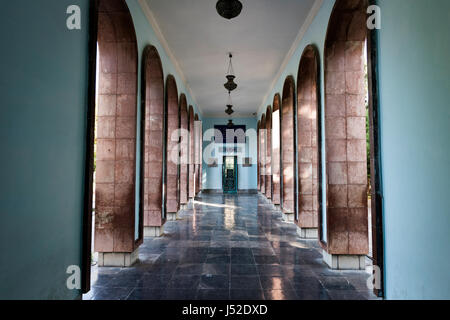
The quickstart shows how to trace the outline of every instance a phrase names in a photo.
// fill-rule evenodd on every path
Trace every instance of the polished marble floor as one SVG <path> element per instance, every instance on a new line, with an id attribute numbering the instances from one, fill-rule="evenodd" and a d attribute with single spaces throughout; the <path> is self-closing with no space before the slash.
<path id="1" fill-rule="evenodd" d="M 139 262 L 131 268 L 98 268 L 94 266 L 92 270 L 92 289 L 83 299 L 106 300 L 132 299 L 157 300 L 161 299 L 178 300 L 255 300 L 340 299 L 363 300 L 377 298 L 367 288 L 366 284 L 369 273 L 362 271 L 330 271 L 322 261 L 320 250 L 316 241 L 304 241 L 297 237 L 295 225 L 286 223 L 281 220 L 281 214 L 261 195 L 208 195 L 199 195 L 195 203 L 180 214 L 179 220 L 166 223 L 163 237 L 151 239 L 146 239 L 139 252 Z"/>

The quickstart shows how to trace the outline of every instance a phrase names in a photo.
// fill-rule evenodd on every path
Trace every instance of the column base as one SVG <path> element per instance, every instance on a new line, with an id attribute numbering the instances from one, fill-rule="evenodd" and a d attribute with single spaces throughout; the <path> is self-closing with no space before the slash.
<path id="1" fill-rule="evenodd" d="M 294 221 L 294 214 L 292 213 L 288 213 L 282 212 L 282 220 L 289 223 L 293 223 Z"/>
<path id="2" fill-rule="evenodd" d="M 167 220 L 170 221 L 176 221 L 178 217 L 178 213 L 167 213 Z"/>
<path id="3" fill-rule="evenodd" d="M 331 269 L 336 270 L 365 270 L 365 255 L 338 255 L 330 254 L 323 249 L 323 260 Z"/>
<path id="4" fill-rule="evenodd" d="M 279 204 L 274 204 L 275 209 L 279 211 L 281 211 L 281 205 Z"/>
<path id="5" fill-rule="evenodd" d="M 163 235 L 164 230 L 164 226 L 160 226 L 158 227 L 144 227 L 144 237 L 159 237 Z"/>
<path id="6" fill-rule="evenodd" d="M 297 226 L 297 233 L 301 239 L 318 239 L 318 228 L 301 228 Z"/>
<path id="7" fill-rule="evenodd" d="M 188 208 L 188 204 L 181 204 L 180 206 L 180 210 L 187 210 Z"/>
<path id="8" fill-rule="evenodd" d="M 98 267 L 129 267 L 133 265 L 138 259 L 139 255 L 139 247 L 134 252 L 130 253 L 116 253 L 98 252 Z"/>

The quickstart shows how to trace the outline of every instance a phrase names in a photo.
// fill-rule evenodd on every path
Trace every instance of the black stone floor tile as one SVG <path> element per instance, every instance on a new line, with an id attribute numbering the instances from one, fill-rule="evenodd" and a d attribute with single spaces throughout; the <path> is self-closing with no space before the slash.
<path id="1" fill-rule="evenodd" d="M 327 290 L 340 290 L 355 291 L 355 288 L 350 284 L 346 278 L 342 277 L 325 277 L 318 279 Z"/>
<path id="2" fill-rule="evenodd" d="M 139 288 L 134 288 L 127 298 L 127 300 L 159 300 L 163 298 L 166 292 L 164 289 Z"/>
<path id="3" fill-rule="evenodd" d="M 169 283 L 168 284 L 167 288 L 170 289 L 186 289 L 197 288 L 200 282 L 200 275 L 180 275 L 176 276 L 173 276 Z"/>
<path id="4" fill-rule="evenodd" d="M 215 247 L 217 248 L 210 247 L 208 250 L 208 254 L 211 255 L 229 255 L 231 249 L 228 247 Z"/>
<path id="5" fill-rule="evenodd" d="M 280 262 L 279 258 L 277 256 L 267 255 L 255 255 L 254 257 L 256 264 L 260 265 L 265 264 L 279 264 Z"/>
<path id="6" fill-rule="evenodd" d="M 326 289 L 322 288 L 321 290 L 317 290 L 315 291 L 307 289 L 296 289 L 295 291 L 299 300 L 329 300 L 331 299 Z"/>
<path id="7" fill-rule="evenodd" d="M 230 292 L 230 299 L 233 300 L 265 300 L 265 298 L 264 294 L 262 290 L 251 290 L 235 289 L 231 289 Z"/>
<path id="8" fill-rule="evenodd" d="M 101 288 L 97 290 L 93 298 L 95 300 L 126 300 L 129 295 L 132 291 L 134 289 L 129 287 L 125 288 L 112 287 L 108 288 Z"/>
<path id="9" fill-rule="evenodd" d="M 197 300 L 211 300 L 215 301 L 220 300 L 229 300 L 230 295 L 228 289 L 225 290 L 221 289 L 220 290 L 214 289 L 213 290 L 209 289 L 199 289 L 197 293 Z"/>
<path id="10" fill-rule="evenodd" d="M 145 274 L 140 281 L 137 286 L 138 288 L 157 289 L 165 289 L 168 285 L 172 277 L 171 275 L 165 275 Z"/>
<path id="11" fill-rule="evenodd" d="M 175 269 L 174 274 L 175 276 L 184 275 L 197 275 L 202 274 L 203 270 L 203 264 L 179 264 L 177 268 Z"/>
<path id="12" fill-rule="evenodd" d="M 230 255 L 224 255 L 208 254 L 205 264 L 228 264 L 231 262 L 231 258 Z"/>
<path id="13" fill-rule="evenodd" d="M 267 276 L 265 277 L 274 276 L 278 276 L 276 277 L 284 276 L 285 274 L 282 267 L 280 265 L 276 264 L 259 264 L 261 265 L 257 265 L 257 269 L 260 276 Z"/>
<path id="14" fill-rule="evenodd" d="M 231 264 L 240 264 L 238 265 L 247 264 L 255 264 L 255 260 L 253 256 L 254 255 L 233 255 L 232 253 L 231 258 Z"/>
<path id="15" fill-rule="evenodd" d="M 298 298 L 297 294 L 294 290 L 286 289 L 284 290 L 276 290 L 264 291 L 265 299 L 268 300 L 298 300 Z"/>
<path id="16" fill-rule="evenodd" d="M 195 300 L 197 295 L 197 290 L 195 289 L 167 289 L 165 292 L 164 297 L 163 295 L 162 300 Z"/>
<path id="17" fill-rule="evenodd" d="M 248 248 L 231 248 L 231 255 L 251 255 L 253 254 L 252 249 Z"/>
<path id="18" fill-rule="evenodd" d="M 361 294 L 357 291 L 337 290 L 328 290 L 328 294 L 331 300 L 366 300 L 366 298 Z"/>
<path id="19" fill-rule="evenodd" d="M 268 277 L 264 276 L 260 276 L 260 278 L 261 284 L 263 289 L 267 291 L 272 290 L 293 290 L 292 284 L 291 283 L 287 278 L 281 277 L 276 277 L 270 276 Z"/>
<path id="20" fill-rule="evenodd" d="M 230 264 L 211 264 L 205 263 L 207 264 L 203 264 L 203 267 L 202 274 L 221 275 L 230 275 Z"/>
<path id="21" fill-rule="evenodd" d="M 257 276 L 251 275 L 253 276 L 233 276 L 232 274 L 231 278 L 230 287 L 232 289 L 250 289 L 254 290 L 255 289 L 259 290 L 262 289 L 260 281 L 260 278 Z"/>
<path id="22" fill-rule="evenodd" d="M 193 210 L 192 204 L 180 213 L 180 220 L 166 222 L 163 237 L 145 239 L 139 250 L 139 262 L 129 268 L 108 268 L 92 267 L 92 291 L 83 298 L 101 300 L 138 299 L 157 300 L 161 299 L 204 300 L 262 300 L 266 299 L 281 300 L 302 299 L 306 300 L 329 299 L 376 299 L 375 295 L 368 289 L 366 284 L 369 274 L 362 271 L 331 271 L 322 261 L 321 248 L 317 241 L 304 241 L 297 236 L 296 226 L 282 221 L 280 212 L 274 209 L 270 202 L 261 195 L 208 195 L 200 194 Z"/>
<path id="23" fill-rule="evenodd" d="M 200 279 L 199 289 L 217 289 L 228 290 L 230 287 L 230 277 L 227 275 L 213 275 L 207 274 L 209 275 L 202 275 Z"/>
<path id="24" fill-rule="evenodd" d="M 257 275 L 257 271 L 256 266 L 255 264 L 242 264 L 240 265 L 236 264 L 232 264 L 231 267 L 231 275 Z"/>

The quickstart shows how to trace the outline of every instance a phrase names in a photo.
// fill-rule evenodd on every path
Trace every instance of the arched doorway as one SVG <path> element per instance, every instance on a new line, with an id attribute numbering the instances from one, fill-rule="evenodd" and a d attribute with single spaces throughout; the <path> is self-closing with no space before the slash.
<path id="1" fill-rule="evenodd" d="M 202 122 L 200 119 L 198 122 L 198 146 L 199 144 L 198 155 L 199 176 L 198 183 L 198 193 L 202 191 L 203 175 L 203 127 Z"/>
<path id="2" fill-rule="evenodd" d="M 261 191 L 262 194 L 266 194 L 266 121 L 265 114 L 263 114 L 261 119 L 260 128 L 260 151 L 261 155 L 260 156 L 261 162 L 260 169 Z"/>
<path id="3" fill-rule="evenodd" d="M 189 181 L 189 198 L 193 199 L 195 196 L 195 140 L 195 118 L 193 106 L 189 106 L 188 116 L 189 130 L 189 163 L 188 167 Z"/>
<path id="4" fill-rule="evenodd" d="M 195 113 L 194 119 L 195 123 L 194 124 L 195 138 L 194 136 L 195 144 L 194 142 L 195 148 L 195 194 L 196 196 L 199 192 L 200 188 L 200 167 L 199 162 L 200 164 L 199 158 L 200 160 L 200 154 L 199 154 L 201 149 L 200 147 L 200 143 L 199 122 L 199 116 Z"/>
<path id="5" fill-rule="evenodd" d="M 143 100 L 142 113 L 143 120 L 142 129 L 144 130 L 143 139 L 143 148 L 142 171 L 144 178 L 143 184 L 144 200 L 144 236 L 160 236 L 162 233 L 162 228 L 165 222 L 163 208 L 163 173 L 164 151 L 164 133 L 165 129 L 164 124 L 165 113 L 164 106 L 164 76 L 160 57 L 155 47 L 151 46 L 147 46 L 144 50 L 143 57 L 142 92 L 142 102 Z"/>
<path id="6" fill-rule="evenodd" d="M 142 241 L 142 220 L 138 231 L 135 223 L 136 215 L 135 201 L 136 187 L 136 157 L 137 91 L 138 55 L 136 36 L 132 18 L 125 1 L 121 0 L 99 0 L 98 5 L 98 31 L 97 35 L 98 57 L 98 88 L 96 94 L 98 101 L 96 130 L 95 187 L 95 251 L 99 253 L 98 260 L 98 266 L 129 266 L 137 260 L 137 249 Z"/>
<path id="7" fill-rule="evenodd" d="M 280 169 L 281 153 L 280 145 L 281 141 L 280 128 L 280 120 L 281 122 L 280 113 L 281 99 L 278 93 L 274 96 L 272 107 L 272 154 L 272 185 L 272 201 L 274 205 L 281 205 L 281 186 Z"/>
<path id="8" fill-rule="evenodd" d="M 177 85 L 175 79 L 172 75 L 169 75 L 166 80 L 166 93 L 167 115 L 167 153 L 166 162 L 167 196 L 167 220 L 174 220 L 179 210 L 179 199 L 178 166 L 179 154 L 178 149 L 179 137 L 177 133 L 179 122 L 179 110 Z"/>
<path id="9" fill-rule="evenodd" d="M 294 180 L 295 172 L 295 155 L 294 151 L 295 133 L 294 123 L 295 97 L 295 82 L 293 77 L 289 75 L 284 84 L 282 100 L 281 129 L 281 153 L 282 159 L 281 163 L 282 187 L 281 191 L 282 201 L 282 210 L 284 215 L 284 219 L 288 221 L 294 221 L 295 191 L 295 184 Z"/>
<path id="10" fill-rule="evenodd" d="M 188 202 L 188 167 L 189 151 L 188 118 L 188 113 L 186 96 L 183 94 L 181 94 L 180 99 L 180 127 L 182 131 L 181 143 L 180 144 L 181 148 L 180 157 L 180 203 L 182 207 L 186 206 Z"/>
<path id="11" fill-rule="evenodd" d="M 260 120 L 258 120 L 257 127 L 257 187 L 258 191 L 261 191 L 261 163 L 260 144 L 260 126 L 261 128 Z"/>
<path id="12" fill-rule="evenodd" d="M 272 200 L 272 111 L 270 106 L 268 106 L 266 112 L 266 137 L 265 141 L 266 145 L 266 153 L 265 176 L 265 186 L 266 188 L 265 193 L 267 198 Z"/>
<path id="13" fill-rule="evenodd" d="M 318 234 L 319 216 L 318 218 L 319 204 L 321 200 L 319 179 L 321 166 L 320 165 L 320 126 L 320 111 L 318 101 L 319 94 L 318 77 L 319 63 L 317 51 L 314 46 L 310 45 L 305 48 L 300 61 L 297 84 L 297 121 L 298 183 L 298 196 L 297 194 L 298 212 L 296 222 L 299 228 L 298 232 L 301 238 L 317 238 Z"/>

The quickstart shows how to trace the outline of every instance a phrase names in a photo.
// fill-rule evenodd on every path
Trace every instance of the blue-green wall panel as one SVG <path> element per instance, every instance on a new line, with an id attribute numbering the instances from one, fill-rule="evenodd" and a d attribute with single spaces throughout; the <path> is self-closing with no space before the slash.
<path id="1" fill-rule="evenodd" d="M 378 1 L 382 11 L 382 28 L 379 33 L 379 69 L 380 75 L 381 133 L 384 203 L 386 293 L 388 299 L 413 299 L 450 298 L 450 200 L 448 193 L 450 189 L 450 145 L 448 141 L 450 134 L 450 62 L 449 58 L 450 46 L 450 2 L 446 0 L 436 0 L 429 2 L 419 0 L 385 1 Z"/>
<path id="2" fill-rule="evenodd" d="M 66 268 L 70 265 L 81 265 L 83 194 L 88 74 L 88 0 L 54 0 L 36 1 L 18 0 L 3 2 L 0 23 L 0 33 L 3 43 L 0 55 L 0 147 L 2 151 L 0 161 L 0 250 L 1 254 L 0 273 L 0 298 L 43 299 L 73 299 L 81 293 L 77 290 L 71 291 L 66 288 Z M 69 31 L 66 26 L 66 8 L 72 4 L 80 5 L 82 12 L 82 30 Z"/>

